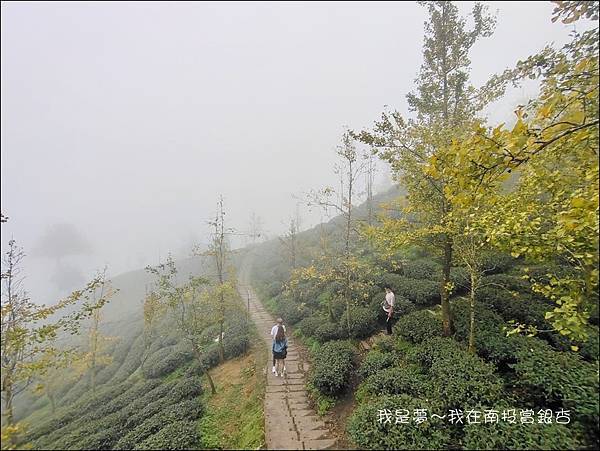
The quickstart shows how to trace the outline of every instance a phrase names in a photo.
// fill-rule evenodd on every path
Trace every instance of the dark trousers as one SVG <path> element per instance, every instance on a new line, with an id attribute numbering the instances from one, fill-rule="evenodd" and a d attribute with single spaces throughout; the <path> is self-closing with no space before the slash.
<path id="1" fill-rule="evenodd" d="M 389 316 L 386 320 L 386 326 L 387 334 L 390 335 L 392 334 L 392 318 L 389 318 Z"/>

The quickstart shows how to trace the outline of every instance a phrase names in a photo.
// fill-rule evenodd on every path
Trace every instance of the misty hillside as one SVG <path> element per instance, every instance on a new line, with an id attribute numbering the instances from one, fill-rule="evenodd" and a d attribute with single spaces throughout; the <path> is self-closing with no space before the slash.
<path id="1" fill-rule="evenodd" d="M 504 2 L 28 2 L 2 1 L 1 6 L 1 247 L 0 446 L 2 450 L 600 450 L 600 3 L 588 1 Z"/>
<path id="2" fill-rule="evenodd" d="M 111 284 L 117 291 L 103 310 L 103 314 L 107 323 L 121 321 L 125 322 L 129 320 L 139 319 L 142 312 L 142 303 L 147 293 L 153 289 L 154 278 L 143 268 L 124 273 L 111 277 Z M 203 274 L 210 271 L 211 266 L 207 262 L 205 257 L 192 257 L 188 258 L 176 260 L 176 264 L 179 271 L 178 276 L 178 281 L 183 284 L 187 280 L 190 275 L 196 275 Z M 125 324 L 123 327 L 127 328 Z"/>

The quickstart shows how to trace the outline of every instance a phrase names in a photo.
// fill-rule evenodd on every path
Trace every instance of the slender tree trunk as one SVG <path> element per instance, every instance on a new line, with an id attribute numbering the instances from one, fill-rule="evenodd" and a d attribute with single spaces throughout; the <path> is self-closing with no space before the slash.
<path id="1" fill-rule="evenodd" d="M 209 372 L 208 368 L 207 367 L 204 371 L 207 377 L 211 390 L 212 395 L 216 394 L 216 390 L 213 379 L 212 378 Z M 200 352 L 195 344 L 193 344 L 193 351 L 197 361 L 202 369 L 203 366 L 202 357 Z"/>
<path id="2" fill-rule="evenodd" d="M 444 336 L 448 336 L 452 335 L 453 327 L 449 303 L 449 292 L 448 287 L 450 280 L 450 272 L 452 260 L 452 252 L 453 248 L 452 243 L 452 239 L 448 236 L 446 236 L 444 246 L 443 269 L 440 294 L 441 292 L 441 297 L 442 319 Z"/>
<path id="3" fill-rule="evenodd" d="M 441 283 L 441 302 L 442 312 L 443 332 L 444 336 L 448 336 L 452 335 L 453 329 L 451 314 L 449 303 L 449 294 L 448 285 L 450 281 L 450 272 L 452 260 L 452 239 L 446 234 L 444 245 L 443 270 L 443 275 Z M 447 59 L 447 46 L 445 46 L 442 58 L 443 86 L 442 85 L 443 97 L 443 117 L 444 127 L 448 127 L 449 117 L 449 110 L 448 105 L 449 99 Z M 446 7 L 444 3 L 442 6 L 442 16 L 445 22 L 446 14 Z M 448 213 L 446 207 L 443 206 L 444 215 Z M 444 29 L 444 43 L 446 39 Z"/>
<path id="4" fill-rule="evenodd" d="M 475 271 L 471 270 L 471 275 L 470 304 L 470 322 L 469 343 L 468 348 L 469 352 L 473 354 L 476 352 L 475 343 L 475 299 L 477 280 L 476 276 Z"/>
<path id="5" fill-rule="evenodd" d="M 352 204 L 353 181 L 352 160 L 349 164 L 348 191 L 347 220 L 346 229 L 345 255 L 346 263 L 346 298 L 347 320 L 347 325 L 348 335 L 350 338 L 351 330 L 350 307 L 350 243 Z"/>
<path id="6" fill-rule="evenodd" d="M 4 395 L 3 399 L 4 403 L 4 413 L 3 415 L 5 419 L 7 427 L 14 425 L 13 404 L 13 398 L 12 385 L 8 383 L 4 391 Z"/>
<path id="7" fill-rule="evenodd" d="M 224 320 L 221 320 L 220 323 L 219 345 L 219 358 L 221 363 L 223 363 L 225 359 L 224 358 L 224 346 L 223 342 L 224 326 Z"/>
<path id="8" fill-rule="evenodd" d="M 335 317 L 333 311 L 332 304 L 332 300 L 330 297 L 328 300 L 328 309 L 329 317 L 331 322 L 336 322 Z"/>
<path id="9" fill-rule="evenodd" d="M 217 229 L 219 244 L 217 259 L 217 265 L 219 281 L 221 290 L 220 295 L 220 311 L 221 315 L 220 322 L 220 332 L 218 340 L 219 346 L 219 359 L 222 364 L 224 361 L 224 346 L 223 342 L 224 322 L 224 299 L 222 290 L 224 283 L 224 273 L 223 275 L 225 261 L 224 238 L 224 223 L 223 200 L 221 196 L 219 206 L 220 204 L 219 216 L 216 223 L 217 225 Z"/>

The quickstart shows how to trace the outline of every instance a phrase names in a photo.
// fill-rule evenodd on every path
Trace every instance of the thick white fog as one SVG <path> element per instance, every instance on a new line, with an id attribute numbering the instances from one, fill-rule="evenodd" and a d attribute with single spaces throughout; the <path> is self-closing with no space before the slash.
<path id="1" fill-rule="evenodd" d="M 94 270 L 108 264 L 110 274 L 141 268 L 168 252 L 184 257 L 195 243 L 207 243 L 207 221 L 213 216 L 219 194 L 223 194 L 228 224 L 242 233 L 248 230 L 251 213 L 261 217 L 267 237 L 282 233 L 297 204 L 292 196 L 333 183 L 334 150 L 345 127 L 357 129 L 370 126 L 386 105 L 407 113 L 405 95 L 411 90 L 420 65 L 425 10 L 413 2 L 322 3 L 126 3 L 74 3 L 2 2 L 1 112 L 2 212 L 10 218 L 2 227 L 2 251 L 12 236 L 25 250 L 26 285 L 36 301 L 46 302 L 88 278 Z M 495 35 L 478 43 L 472 53 L 472 81 L 477 85 L 552 41 L 559 45 L 565 42 L 574 25 L 551 24 L 551 2 L 488 2 L 498 21 Z M 509 121 L 515 105 L 524 102 L 536 86 L 517 89 L 488 111 L 492 121 Z M 320 215 L 300 209 L 305 229 L 320 220 Z M 380 165 L 376 185 L 390 183 L 384 165 Z M 459 6 L 466 13 L 473 4 L 466 1 Z"/>

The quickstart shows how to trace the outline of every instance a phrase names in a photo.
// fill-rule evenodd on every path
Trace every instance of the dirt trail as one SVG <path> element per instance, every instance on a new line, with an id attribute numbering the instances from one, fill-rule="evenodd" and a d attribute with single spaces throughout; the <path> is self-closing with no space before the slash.
<path id="1" fill-rule="evenodd" d="M 248 257 L 240 273 L 240 281 L 239 288 L 242 299 L 249 303 L 250 315 L 255 324 L 269 351 L 269 358 L 266 369 L 267 379 L 264 404 L 265 428 L 265 441 L 268 449 L 327 449 L 336 447 L 336 440 L 323 421 L 309 405 L 309 400 L 305 385 L 309 364 L 302 359 L 291 336 L 291 328 L 286 326 L 289 344 L 286 361 L 287 377 L 276 377 L 272 372 L 272 355 L 271 351 L 272 341 L 270 334 L 271 329 L 275 322 L 272 316 L 266 311 L 250 286 L 248 272 L 250 261 Z"/>

